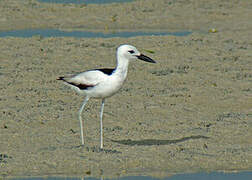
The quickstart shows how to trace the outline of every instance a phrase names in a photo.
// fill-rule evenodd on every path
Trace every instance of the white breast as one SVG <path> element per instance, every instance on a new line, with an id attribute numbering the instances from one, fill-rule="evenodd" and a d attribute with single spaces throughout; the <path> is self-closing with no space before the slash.
<path id="1" fill-rule="evenodd" d="M 107 75 L 106 75 L 107 77 L 105 78 L 101 81 L 94 87 L 86 91 L 86 94 L 91 97 L 100 98 L 104 98 L 109 97 L 115 94 L 122 86 L 124 82 L 125 78 L 114 75 L 109 76 Z"/>

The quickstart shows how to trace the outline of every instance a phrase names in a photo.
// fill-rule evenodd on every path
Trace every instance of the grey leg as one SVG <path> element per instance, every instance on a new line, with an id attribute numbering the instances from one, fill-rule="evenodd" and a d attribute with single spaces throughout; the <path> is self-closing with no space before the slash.
<path id="1" fill-rule="evenodd" d="M 82 145 L 84 145 L 83 129 L 83 124 L 81 114 L 85 106 L 89 99 L 89 98 L 90 97 L 86 96 L 81 107 L 79 111 L 79 119 L 80 123 L 81 135 Z"/>
<path id="2" fill-rule="evenodd" d="M 100 148 L 103 149 L 103 111 L 104 107 L 105 99 L 102 99 L 102 101 L 100 113 Z"/>

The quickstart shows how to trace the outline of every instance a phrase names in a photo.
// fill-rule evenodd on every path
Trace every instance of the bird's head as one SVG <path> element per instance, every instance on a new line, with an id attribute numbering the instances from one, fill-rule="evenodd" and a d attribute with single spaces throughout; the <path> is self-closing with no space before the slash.
<path id="1" fill-rule="evenodd" d="M 136 47 L 135 47 L 131 45 L 122 45 L 118 47 L 117 52 L 117 56 L 120 57 L 121 57 L 130 61 L 133 60 L 137 60 L 137 59 L 151 63 L 157 63 L 154 60 L 149 57 L 144 55 L 137 50 Z"/>

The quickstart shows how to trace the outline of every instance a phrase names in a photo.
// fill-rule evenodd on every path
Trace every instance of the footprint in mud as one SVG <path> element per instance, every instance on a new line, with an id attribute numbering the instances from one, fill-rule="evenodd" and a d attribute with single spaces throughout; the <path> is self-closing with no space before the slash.
<path id="1" fill-rule="evenodd" d="M 8 154 L 1 154 L 0 152 L 0 163 L 7 163 L 7 159 L 12 159 L 12 157 L 7 155 Z"/>

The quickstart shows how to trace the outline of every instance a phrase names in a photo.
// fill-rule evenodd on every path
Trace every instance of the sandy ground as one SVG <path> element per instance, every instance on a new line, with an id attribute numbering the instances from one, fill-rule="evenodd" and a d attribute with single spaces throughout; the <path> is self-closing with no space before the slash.
<path id="1" fill-rule="evenodd" d="M 250 0 L 236 1 L 200 0 L 196 1 L 178 0 L 171 1 L 141 0 L 132 3 L 99 5 L 76 5 L 42 4 L 35 1 L 1 0 L 0 5 L 0 30 L 8 30 L 28 28 L 52 28 L 75 29 L 104 31 L 143 30 L 154 31 L 158 30 L 167 31 L 192 30 L 192 34 L 185 37 L 164 36 L 160 37 L 110 38 L 106 39 L 54 38 L 35 37 L 31 38 L 0 38 L 0 176 L 59 175 L 111 177 L 134 175 L 168 176 L 174 173 L 223 170 L 228 171 L 251 170 L 252 166 L 252 18 L 252 4 Z M 115 66 L 115 52 L 117 45 L 127 43 L 134 45 L 145 54 L 156 60 L 157 64 L 137 62 L 131 64 L 127 81 L 120 92 L 106 101 L 104 119 L 104 151 L 99 150 L 99 100 L 90 100 L 83 114 L 86 146 L 80 147 L 79 123 L 77 114 L 83 98 L 61 83 L 55 80 L 58 76 L 73 72 L 79 72 L 90 68 L 111 67 Z M 213 27 L 218 31 L 214 34 L 207 31 Z"/>

